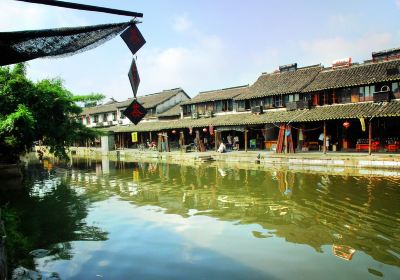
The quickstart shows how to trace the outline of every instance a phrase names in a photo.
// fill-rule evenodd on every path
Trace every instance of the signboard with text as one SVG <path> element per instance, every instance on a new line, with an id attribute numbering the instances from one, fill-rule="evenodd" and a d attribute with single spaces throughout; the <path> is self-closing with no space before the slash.
<path id="1" fill-rule="evenodd" d="M 123 111 L 123 113 L 130 121 L 136 125 L 142 120 L 145 115 L 146 115 L 147 111 L 135 98 L 130 105 Z"/>

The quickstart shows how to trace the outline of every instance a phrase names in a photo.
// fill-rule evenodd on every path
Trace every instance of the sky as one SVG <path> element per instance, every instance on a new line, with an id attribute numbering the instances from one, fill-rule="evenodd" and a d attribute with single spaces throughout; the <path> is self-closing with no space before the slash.
<path id="1" fill-rule="evenodd" d="M 138 26 L 147 42 L 136 54 L 140 80 L 138 95 L 145 95 L 173 88 L 181 87 L 192 97 L 203 91 L 237 86 L 254 83 L 262 72 L 272 72 L 284 64 L 297 63 L 298 67 L 319 64 L 329 67 L 333 60 L 350 57 L 358 63 L 370 59 L 372 52 L 392 48 L 400 47 L 400 0 L 247 0 L 112 0 L 67 0 L 73 2 L 141 12 L 145 15 Z M 28 76 L 34 80 L 57 77 L 62 79 L 66 87 L 75 94 L 98 92 L 121 101 L 133 96 L 127 75 L 132 58 L 131 53 L 121 38 L 118 36 L 97 48 L 71 57 L 52 59 L 35 59 L 28 63 Z M 8 0 L 0 0 L 0 32 L 112 23 L 127 21 L 128 17 L 59 8 Z"/>

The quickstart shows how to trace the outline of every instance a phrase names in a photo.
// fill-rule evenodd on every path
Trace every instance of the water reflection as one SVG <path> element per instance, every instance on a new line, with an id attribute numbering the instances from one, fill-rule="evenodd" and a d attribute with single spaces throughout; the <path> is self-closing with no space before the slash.
<path id="1" fill-rule="evenodd" d="M 165 224 L 173 225 L 173 230 L 188 238 L 191 243 L 175 241 L 183 246 L 184 258 L 189 262 L 195 262 L 193 244 L 199 245 L 261 270 L 267 267 L 260 256 L 272 254 L 272 258 L 280 261 L 296 259 L 300 270 L 302 261 L 311 259 L 321 264 L 338 264 L 328 258 L 314 258 L 310 252 L 332 256 L 336 260 L 351 264 L 364 265 L 364 271 L 374 276 L 397 275 L 383 265 L 400 267 L 400 208 L 399 177 L 388 178 L 368 176 L 326 175 L 299 172 L 275 168 L 263 170 L 220 164 L 180 165 L 157 162 L 114 162 L 103 158 L 99 160 L 85 159 L 72 159 L 72 169 L 50 166 L 43 171 L 31 169 L 26 191 L 18 197 L 2 197 L 0 203 L 10 202 L 7 210 L 24 223 L 16 223 L 16 240 L 28 240 L 14 246 L 24 248 L 12 259 L 21 261 L 29 250 L 48 247 L 52 252 L 50 262 L 56 259 L 70 259 L 75 253 L 70 241 L 85 240 L 105 241 L 109 237 L 107 232 L 122 231 L 120 222 L 143 231 L 134 216 L 144 219 L 157 229 L 147 233 L 147 238 L 152 240 L 166 239 L 157 226 Z M 104 211 L 119 221 L 105 229 L 87 222 L 87 215 L 92 207 L 97 208 L 100 202 L 105 202 Z M 134 215 L 124 206 L 118 206 L 112 201 L 117 198 L 131 204 L 137 209 Z M 165 245 L 161 243 L 152 244 L 146 243 L 146 250 L 154 249 L 159 253 Z M 121 246 L 127 246 L 125 238 L 118 235 Z M 268 242 L 268 247 L 253 247 L 263 241 Z M 292 254 L 293 245 L 302 252 Z M 199 235 L 199 228 L 204 229 L 206 234 Z M 107 219 L 98 213 L 98 220 Z"/>
<path id="2" fill-rule="evenodd" d="M 164 208 L 166 213 L 177 214 L 187 218 L 192 210 L 196 210 L 196 215 L 205 215 L 227 221 L 237 221 L 242 224 L 257 224 L 263 227 L 263 232 L 251 232 L 255 238 L 265 238 L 272 231 L 275 236 L 282 237 L 288 242 L 309 245 L 317 251 L 321 252 L 324 245 L 330 245 L 333 254 L 342 259 L 351 260 L 356 251 L 362 251 L 382 263 L 399 266 L 400 250 L 398 246 L 400 239 L 400 210 L 398 186 L 399 178 L 335 176 L 302 173 L 279 169 L 262 171 L 249 169 L 231 168 L 219 164 L 194 166 L 169 164 L 156 162 L 126 163 L 122 164 L 112 162 L 110 174 L 114 175 L 98 183 L 102 187 L 137 205 L 152 205 Z M 81 171 L 75 170 L 72 175 L 74 179 Z M 75 163 L 82 168 L 81 163 Z"/>
<path id="3" fill-rule="evenodd" d="M 50 251 L 48 262 L 60 259 L 71 259 L 74 253 L 70 241 L 102 241 L 107 240 L 107 233 L 97 226 L 88 224 L 84 221 L 88 213 L 89 201 L 84 197 L 80 195 L 81 189 L 70 187 L 72 178 L 66 175 L 65 170 L 60 168 L 54 169 L 52 164 L 45 160 L 43 168 L 31 166 L 25 176 L 24 188 L 20 190 L 3 192 L 0 196 L 0 204 L 6 225 L 7 237 L 8 261 L 11 267 L 22 265 L 28 268 L 35 269 L 34 261 L 29 252 L 36 249 L 46 249 Z"/>

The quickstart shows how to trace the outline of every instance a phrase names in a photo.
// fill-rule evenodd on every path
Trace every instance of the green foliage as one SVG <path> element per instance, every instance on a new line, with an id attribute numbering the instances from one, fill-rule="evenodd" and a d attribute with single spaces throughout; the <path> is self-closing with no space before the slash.
<path id="1" fill-rule="evenodd" d="M 87 96 L 75 96 L 64 87 L 60 79 L 47 79 L 34 83 L 26 78 L 26 67 L 22 64 L 18 64 L 13 67 L 0 67 L 0 156 L 8 161 L 15 161 L 19 155 L 31 147 L 34 141 L 42 141 L 43 145 L 48 146 L 51 152 L 61 158 L 67 158 L 66 147 L 88 139 L 92 139 L 98 135 L 95 131 L 85 127 L 79 120 L 79 116 L 81 109 L 76 102 L 93 102 L 97 100 L 101 100 L 104 96 L 100 94 L 91 94 Z"/>

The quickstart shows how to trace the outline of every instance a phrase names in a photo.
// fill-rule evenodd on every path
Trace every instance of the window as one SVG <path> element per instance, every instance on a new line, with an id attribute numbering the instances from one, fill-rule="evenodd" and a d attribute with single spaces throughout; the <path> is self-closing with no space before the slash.
<path id="1" fill-rule="evenodd" d="M 112 114 L 112 120 L 115 121 L 117 120 L 117 114 L 118 113 L 114 112 Z"/>
<path id="2" fill-rule="evenodd" d="M 104 114 L 103 115 L 103 122 L 107 122 L 108 115 L 107 117 L 108 114 L 106 113 Z"/>
<path id="3" fill-rule="evenodd" d="M 197 110 L 200 115 L 206 114 L 205 113 L 205 104 L 198 104 L 197 106 Z"/>
<path id="4" fill-rule="evenodd" d="M 123 111 L 120 111 L 120 119 L 124 119 L 125 118 L 125 114 L 124 116 Z"/>
<path id="5" fill-rule="evenodd" d="M 250 100 L 250 107 L 252 108 L 258 106 L 262 105 L 261 104 L 261 100 L 257 99 L 252 99 L 254 100 Z"/>
<path id="6" fill-rule="evenodd" d="M 223 111 L 223 102 L 221 101 L 215 101 L 214 106 L 215 104 L 215 112 L 219 112 Z"/>
<path id="7" fill-rule="evenodd" d="M 86 118 L 86 124 L 89 125 L 90 123 L 90 118 L 88 115 Z"/>
<path id="8" fill-rule="evenodd" d="M 245 110 L 250 110 L 251 108 L 250 104 L 250 100 L 245 100 Z"/>
<path id="9" fill-rule="evenodd" d="M 300 95 L 298 94 L 291 94 L 290 96 L 289 94 L 288 102 L 292 102 L 299 101 L 300 99 Z"/>
<path id="10" fill-rule="evenodd" d="M 274 106 L 277 107 L 283 107 L 283 100 L 282 95 L 276 95 L 278 96 L 274 96 Z"/>
<path id="11" fill-rule="evenodd" d="M 263 105 L 265 109 L 272 108 L 273 108 L 273 99 L 270 95 L 269 97 L 265 97 L 263 101 L 264 104 Z"/>
<path id="12" fill-rule="evenodd" d="M 99 120 L 99 115 L 95 114 L 93 117 L 93 123 L 97 123 Z"/>
<path id="13" fill-rule="evenodd" d="M 373 84 L 372 86 L 368 86 L 360 87 L 359 90 L 359 100 L 362 101 L 372 101 L 373 99 L 373 94 L 375 91 L 375 87 Z"/>
<path id="14" fill-rule="evenodd" d="M 400 84 L 399 82 L 395 82 L 393 83 L 392 84 L 392 91 L 395 99 L 400 99 Z"/>
<path id="15" fill-rule="evenodd" d="M 183 107 L 183 114 L 186 115 L 190 115 L 191 113 L 191 105 L 186 105 L 184 106 Z"/>
<path id="16" fill-rule="evenodd" d="M 341 89 L 337 90 L 336 95 L 339 104 L 340 103 L 350 103 L 351 101 L 351 88 L 343 88 L 345 89 Z"/>
<path id="17" fill-rule="evenodd" d="M 245 109 L 245 100 L 241 100 L 237 101 L 237 111 L 244 111 Z"/>

